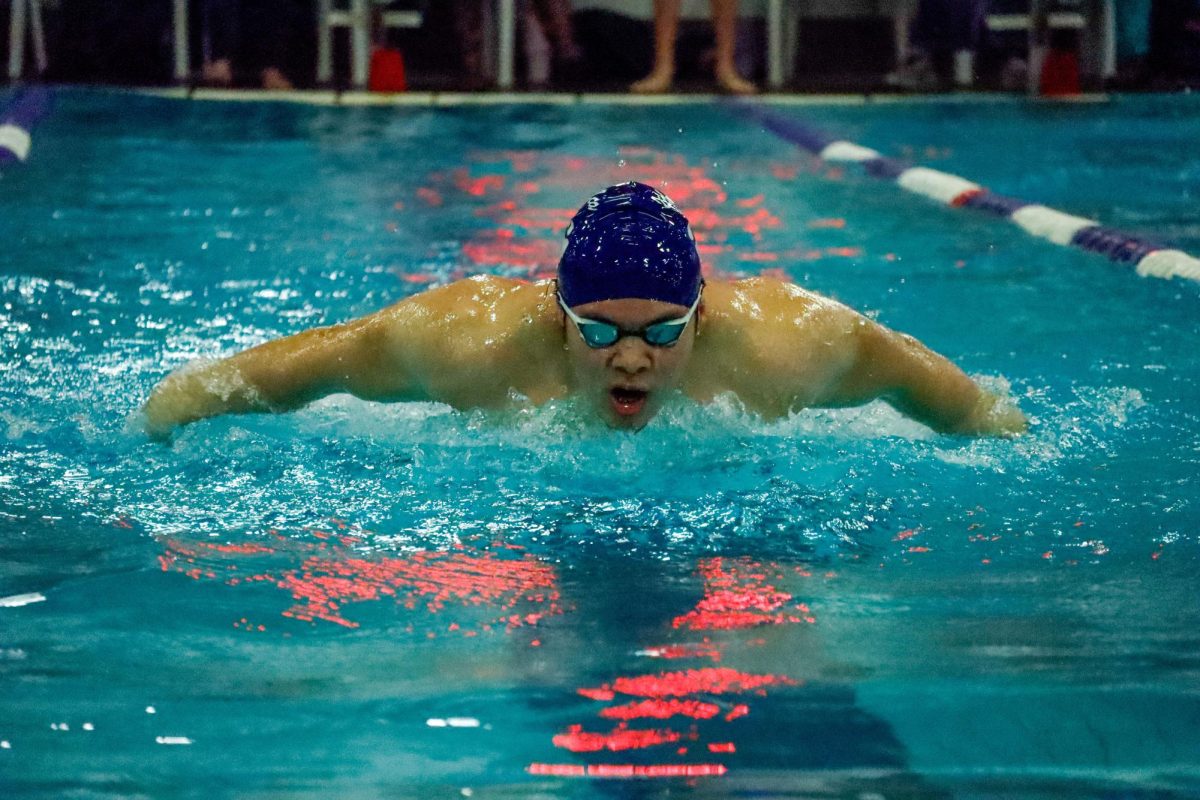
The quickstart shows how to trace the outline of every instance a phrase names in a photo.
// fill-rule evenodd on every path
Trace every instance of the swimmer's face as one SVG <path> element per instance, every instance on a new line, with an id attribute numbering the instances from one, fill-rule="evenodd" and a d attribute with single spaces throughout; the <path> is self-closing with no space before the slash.
<path id="1" fill-rule="evenodd" d="M 575 390 L 589 403 L 594 405 L 602 418 L 613 427 L 639 430 L 657 413 L 667 393 L 679 385 L 693 348 L 698 317 L 693 317 L 675 344 L 669 347 L 652 346 L 639 336 L 624 336 L 610 347 L 591 348 L 585 342 L 576 326 L 564 316 L 566 344 Z M 572 311 L 580 317 L 614 324 L 624 331 L 640 331 L 652 324 L 680 318 L 688 312 L 688 307 L 654 300 L 638 299 L 620 299 L 593 302 L 573 307 Z"/>

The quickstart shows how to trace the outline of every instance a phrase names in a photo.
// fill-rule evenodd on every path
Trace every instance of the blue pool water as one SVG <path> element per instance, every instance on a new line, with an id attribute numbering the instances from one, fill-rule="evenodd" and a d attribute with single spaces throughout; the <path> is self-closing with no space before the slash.
<path id="1" fill-rule="evenodd" d="M 470 797 L 1200 798 L 1200 492 L 1200 286 L 1138 277 L 1101 259 L 1027 237 L 1010 224 L 925 203 L 857 172 L 827 168 L 717 104 L 324 108 L 289 104 L 192 102 L 118 93 L 61 91 L 26 164 L 0 177 L 0 598 L 0 797 Z M 136 408 L 171 368 L 372 311 L 424 288 L 481 271 L 532 278 L 552 269 L 566 217 L 592 191 L 623 178 L 661 184 L 692 217 L 713 275 L 783 274 L 918 337 L 993 388 L 1007 388 L 1034 422 L 1030 434 L 1014 442 L 937 436 L 880 405 L 761 421 L 730 403 L 673 406 L 636 436 L 594 428 L 569 403 L 499 415 L 331 397 L 293 415 L 227 417 L 192 425 L 165 447 L 137 432 Z M 841 137 L 1199 253 L 1200 100 L 1148 97 L 1066 106 L 989 101 L 777 108 Z"/>

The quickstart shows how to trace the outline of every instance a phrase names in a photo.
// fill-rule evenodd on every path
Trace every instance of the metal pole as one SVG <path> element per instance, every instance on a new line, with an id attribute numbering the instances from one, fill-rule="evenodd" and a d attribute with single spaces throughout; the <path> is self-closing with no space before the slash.
<path id="1" fill-rule="evenodd" d="M 783 25 L 783 0 L 769 0 L 767 14 L 767 40 L 768 84 L 771 89 L 779 89 L 783 83 L 783 49 L 782 45 Z"/>
<path id="2" fill-rule="evenodd" d="M 498 49 L 498 87 L 503 90 L 510 90 L 514 83 L 515 1 L 513 0 L 499 0 Z"/>
<path id="3" fill-rule="evenodd" d="M 352 0 L 351 14 L 352 58 L 353 82 L 356 88 L 365 88 L 368 82 L 370 50 L 370 11 L 367 0 Z"/>
<path id="4" fill-rule="evenodd" d="M 331 5 L 331 0 L 319 0 L 317 5 L 318 27 L 317 82 L 322 85 L 330 83 L 332 79 L 332 27 L 330 23 Z"/>
<path id="5" fill-rule="evenodd" d="M 1102 56 L 1100 60 L 1100 71 L 1102 79 L 1109 79 L 1115 77 L 1117 70 L 1117 48 L 1115 23 L 1116 17 L 1115 0 L 1104 0 L 1101 10 L 1100 35 L 1102 43 Z"/>
<path id="6" fill-rule="evenodd" d="M 190 74 L 189 34 L 188 25 L 188 0 L 174 0 L 173 7 L 174 63 L 174 77 L 177 82 L 183 82 L 187 80 Z"/>
<path id="7" fill-rule="evenodd" d="M 10 29 L 9 64 L 8 73 L 10 80 L 16 80 L 20 78 L 23 71 L 24 53 L 24 41 L 26 25 L 26 0 L 12 0 Z"/>
<path id="8" fill-rule="evenodd" d="M 45 72 L 48 67 L 48 61 L 44 31 L 41 12 L 41 0 L 30 0 L 30 10 L 31 36 L 33 43 L 38 76 Z"/>
<path id="9" fill-rule="evenodd" d="M 1030 96 L 1037 96 L 1040 91 L 1041 70 L 1044 63 L 1048 44 L 1048 22 L 1042 0 L 1030 0 L 1029 7 L 1029 23 L 1027 35 L 1028 46 L 1027 67 L 1027 91 Z"/>

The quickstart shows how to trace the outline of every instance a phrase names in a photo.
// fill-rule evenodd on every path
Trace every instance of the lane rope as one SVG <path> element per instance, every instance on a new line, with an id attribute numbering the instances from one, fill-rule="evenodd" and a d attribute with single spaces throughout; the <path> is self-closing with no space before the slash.
<path id="1" fill-rule="evenodd" d="M 1098 221 L 1076 216 L 1042 205 L 997 194 L 974 182 L 956 175 L 920 166 L 912 166 L 855 143 L 836 139 L 802 122 L 755 104 L 737 103 L 735 107 L 741 115 L 760 124 L 769 132 L 807 151 L 823 161 L 836 164 L 857 163 L 871 176 L 896 182 L 902 189 L 952 207 L 971 209 L 1010 220 L 1028 233 L 1059 245 L 1073 247 L 1102 255 L 1117 263 L 1134 267 L 1138 275 L 1168 279 L 1176 276 L 1200 282 L 1200 260 L 1187 253 L 1160 243 L 1105 226 Z"/>

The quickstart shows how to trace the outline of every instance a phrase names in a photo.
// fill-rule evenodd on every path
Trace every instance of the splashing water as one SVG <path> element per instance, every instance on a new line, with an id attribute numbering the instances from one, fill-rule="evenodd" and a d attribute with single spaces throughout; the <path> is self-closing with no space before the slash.
<path id="1" fill-rule="evenodd" d="M 847 172 L 832 173 L 711 108 L 375 110 L 203 104 L 80 91 L 66 94 L 25 169 L 5 175 L 0 282 L 0 601 L 0 671 L 12 691 L 0 712 L 0 773 L 11 777 L 4 796 L 155 794 L 163 785 L 204 784 L 214 763 L 237 795 L 366 797 L 411 788 L 486 796 L 575 796 L 574 781 L 712 781 L 713 791 L 808 796 L 1090 797 L 1120 791 L 1186 796 L 1197 787 L 1197 539 L 1196 288 L 1138 278 L 967 218 L 911 206 Z M 533 279 L 553 272 L 562 228 L 579 201 L 606 183 L 633 178 L 665 186 L 691 219 L 711 278 L 773 273 L 839 298 L 947 353 L 987 386 L 1012 395 L 1035 424 L 1016 441 L 939 437 L 880 403 L 763 421 L 726 396 L 705 407 L 676 399 L 638 435 L 598 428 L 572 401 L 498 414 L 330 397 L 288 416 L 232 416 L 188 426 L 168 448 L 145 439 L 135 410 L 167 371 L 315 325 L 334 323 L 476 271 Z M 1079 175 L 1111 164 L 1113 126 L 1190 139 L 1195 123 L 1149 100 L 1107 108 L 956 107 L 975 129 L 1012 142 L 1021 115 L 1062 170 L 1040 179 L 979 150 L 981 140 L 934 125 L 924 107 L 814 109 L 825 126 L 898 153 L 917 140 L 960 173 L 1060 206 L 1107 203 L 1095 216 L 1168 229 L 1193 250 L 1200 237 L 1169 156 L 1140 179 L 1154 194 L 1096 198 Z"/>

